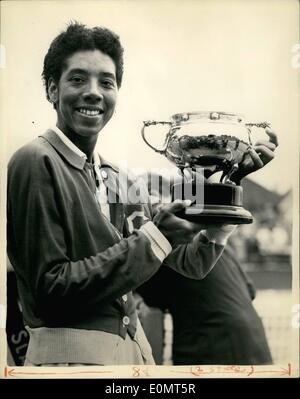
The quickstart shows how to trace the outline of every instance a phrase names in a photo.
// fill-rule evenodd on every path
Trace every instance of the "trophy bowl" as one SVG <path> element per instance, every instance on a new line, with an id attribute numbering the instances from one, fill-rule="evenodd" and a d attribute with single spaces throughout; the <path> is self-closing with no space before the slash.
<path id="1" fill-rule="evenodd" d="M 170 121 L 145 121 L 142 130 L 142 138 L 153 150 L 163 155 L 180 169 L 183 177 L 180 183 L 175 183 L 172 188 L 172 199 L 190 199 L 194 203 L 185 209 L 179 216 L 194 222 L 205 223 L 214 223 L 243 224 L 252 223 L 253 219 L 251 213 L 243 207 L 243 188 L 232 182 L 230 178 L 238 169 L 240 164 L 245 160 L 252 145 L 251 138 L 251 131 L 252 127 L 264 128 L 268 127 L 269 123 L 246 123 L 244 116 L 223 112 L 200 111 L 194 112 L 179 113 L 171 116 Z M 145 132 L 146 128 L 160 124 L 169 126 L 169 130 L 165 135 L 163 148 L 159 149 L 149 142 Z M 212 182 L 212 176 L 217 172 L 221 172 L 220 182 Z M 204 176 L 200 180 L 197 176 Z"/>

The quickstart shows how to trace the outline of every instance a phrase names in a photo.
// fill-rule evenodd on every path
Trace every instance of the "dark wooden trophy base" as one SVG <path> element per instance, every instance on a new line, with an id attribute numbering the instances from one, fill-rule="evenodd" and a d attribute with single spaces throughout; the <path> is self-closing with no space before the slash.
<path id="1" fill-rule="evenodd" d="M 242 204 L 243 194 L 243 188 L 232 184 L 212 183 L 206 183 L 201 189 L 204 187 L 204 197 L 202 200 L 198 200 L 183 211 L 176 214 L 177 216 L 196 223 L 211 224 L 249 224 L 253 222 L 253 218 L 250 212 L 243 208 Z M 183 197 L 177 193 L 184 193 L 183 198 L 186 199 L 196 199 L 194 198 L 189 198 L 185 193 L 187 192 L 196 193 L 197 191 L 194 183 L 186 183 L 184 186 L 180 183 L 173 186 L 173 199 Z M 190 191 L 187 186 L 189 184 L 191 184 Z"/>

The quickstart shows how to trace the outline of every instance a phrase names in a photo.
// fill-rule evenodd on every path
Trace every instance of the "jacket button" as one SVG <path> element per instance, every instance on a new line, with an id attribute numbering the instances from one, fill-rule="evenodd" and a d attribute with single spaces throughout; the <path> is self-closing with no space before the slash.
<path id="1" fill-rule="evenodd" d="M 122 296 L 123 301 L 126 302 L 127 302 L 128 298 L 126 294 Z"/>
<path id="2" fill-rule="evenodd" d="M 127 325 L 130 323 L 130 318 L 128 316 L 124 316 L 122 320 L 124 325 L 126 326 Z"/>

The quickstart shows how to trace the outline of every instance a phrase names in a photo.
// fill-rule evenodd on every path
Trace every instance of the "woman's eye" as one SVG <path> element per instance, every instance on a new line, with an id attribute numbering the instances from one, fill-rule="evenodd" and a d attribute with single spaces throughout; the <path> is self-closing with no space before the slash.
<path id="1" fill-rule="evenodd" d="M 106 80 L 102 82 L 102 85 L 105 87 L 109 88 L 113 88 L 115 86 L 114 82 L 109 80 Z"/>
<path id="2" fill-rule="evenodd" d="M 84 81 L 84 79 L 83 78 L 78 76 L 75 76 L 70 79 L 73 83 L 83 83 Z"/>

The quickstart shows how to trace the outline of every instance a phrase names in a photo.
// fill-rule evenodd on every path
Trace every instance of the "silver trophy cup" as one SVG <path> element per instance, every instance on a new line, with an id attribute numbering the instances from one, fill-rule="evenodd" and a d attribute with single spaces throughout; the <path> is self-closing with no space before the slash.
<path id="1" fill-rule="evenodd" d="M 173 115 L 169 121 L 143 121 L 142 138 L 150 148 L 163 155 L 180 169 L 184 177 L 188 174 L 184 171 L 189 170 L 190 181 L 175 184 L 172 189 L 173 199 L 177 199 L 177 193 L 187 192 L 192 193 L 197 192 L 197 179 L 195 178 L 197 171 L 202 170 L 204 178 L 201 189 L 203 193 L 200 202 L 196 200 L 194 204 L 187 208 L 180 216 L 188 220 L 201 223 L 218 223 L 241 224 L 251 223 L 253 219 L 251 213 L 243 207 L 243 188 L 231 181 L 231 177 L 238 169 L 240 164 L 245 160 L 252 145 L 251 138 L 251 131 L 252 127 L 263 128 L 269 127 L 269 123 L 246 123 L 243 116 L 222 112 L 213 112 L 201 111 L 199 112 L 181 113 Z M 160 149 L 154 146 L 149 139 L 149 132 L 153 131 L 151 127 L 159 125 L 167 125 L 170 129 L 164 134 L 164 146 Z M 212 176 L 219 171 L 221 175 L 219 182 L 212 182 Z M 191 184 L 191 190 L 184 190 L 181 186 Z M 185 195 L 184 199 L 195 199 L 189 198 Z M 146 127 L 148 131 L 146 137 Z"/>

